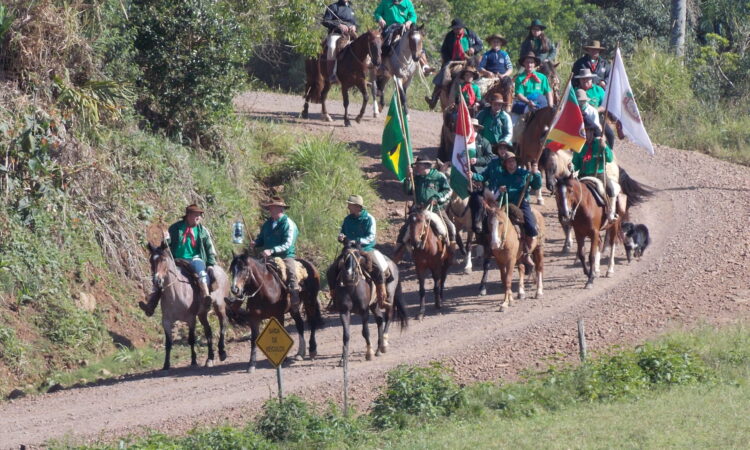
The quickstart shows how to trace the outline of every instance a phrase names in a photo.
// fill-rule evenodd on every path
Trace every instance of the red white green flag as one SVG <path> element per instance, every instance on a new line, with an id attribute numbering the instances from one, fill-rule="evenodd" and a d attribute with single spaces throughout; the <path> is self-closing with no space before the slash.
<path id="1" fill-rule="evenodd" d="M 449 183 L 454 192 L 462 198 L 468 197 L 469 193 L 470 180 L 471 174 L 469 160 L 469 151 L 476 149 L 476 133 L 472 125 L 469 110 L 463 97 L 461 94 L 458 106 L 458 112 L 456 124 L 454 145 L 452 157 L 452 165 Z"/>
<path id="2" fill-rule="evenodd" d="M 570 149 L 576 152 L 580 152 L 585 143 L 585 132 L 583 116 L 581 111 L 573 89 L 569 82 L 563 97 L 565 100 L 558 115 L 552 125 L 547 137 L 546 147 L 553 151 L 557 151 L 563 149 Z"/>

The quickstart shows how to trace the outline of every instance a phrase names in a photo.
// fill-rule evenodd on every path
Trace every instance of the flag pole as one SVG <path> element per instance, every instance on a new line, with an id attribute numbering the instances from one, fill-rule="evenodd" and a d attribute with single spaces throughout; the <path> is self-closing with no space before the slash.
<path id="1" fill-rule="evenodd" d="M 561 107 L 568 99 L 561 99 L 555 107 L 556 108 L 554 118 L 552 124 L 556 123 L 561 113 Z M 542 145 L 545 145 L 549 133 L 552 129 L 551 125 L 545 133 L 543 138 L 541 139 Z M 565 90 L 563 94 L 568 91 L 568 87 L 572 80 L 573 74 L 572 71 L 565 85 L 566 86 Z M 572 89 L 572 86 L 569 87 Z"/>
<path id="2" fill-rule="evenodd" d="M 406 152 L 409 166 L 409 175 L 413 193 L 414 204 L 416 205 L 417 201 L 416 196 L 416 188 L 413 173 L 411 155 L 412 157 L 412 148 L 409 134 L 406 129 L 405 124 L 405 118 L 402 111 L 401 106 L 400 84 L 398 78 L 394 75 L 393 77 L 397 99 L 397 112 L 399 119 L 399 124 L 401 128 L 402 135 L 404 136 L 407 146 Z"/>
<path id="3" fill-rule="evenodd" d="M 473 191 L 473 184 L 471 171 L 471 167 L 470 156 L 468 152 L 468 138 L 471 136 L 466 136 L 464 139 L 464 153 L 466 157 L 466 163 L 467 173 L 465 173 L 468 180 L 469 193 Z M 466 107 L 465 108 L 468 113 L 468 107 L 465 102 L 465 100 L 462 93 L 459 91 L 460 102 L 462 107 Z M 469 123 L 471 120 L 469 114 Z M 455 141 L 455 134 L 454 139 Z"/>
<path id="4" fill-rule="evenodd" d="M 612 81 L 615 75 L 615 71 L 613 67 L 608 81 L 607 79 L 607 88 L 605 104 L 605 109 L 603 115 L 602 128 L 601 130 L 602 134 L 601 139 L 605 142 L 601 149 L 601 158 L 600 162 L 604 165 L 604 180 L 602 180 L 605 184 L 605 189 L 606 187 L 606 150 L 605 129 L 607 125 L 609 105 Z M 619 41 L 616 46 L 615 57 L 616 59 L 619 52 Z M 599 163 L 597 163 L 597 174 L 598 172 L 598 167 Z"/>

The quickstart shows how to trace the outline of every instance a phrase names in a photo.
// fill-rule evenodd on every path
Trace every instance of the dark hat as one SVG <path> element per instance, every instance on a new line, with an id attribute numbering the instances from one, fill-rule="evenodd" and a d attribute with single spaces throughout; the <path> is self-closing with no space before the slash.
<path id="1" fill-rule="evenodd" d="M 486 42 L 490 42 L 493 40 L 501 40 L 503 46 L 507 44 L 507 39 L 503 36 L 499 34 L 495 33 L 490 35 L 486 38 Z"/>
<path id="2" fill-rule="evenodd" d="M 491 104 L 496 102 L 500 102 L 504 104 L 508 104 L 507 103 L 504 98 L 500 93 L 493 93 L 489 98 L 489 103 Z"/>
<path id="3" fill-rule="evenodd" d="M 607 49 L 603 47 L 602 48 L 600 41 L 596 40 L 592 40 L 590 44 L 588 45 L 584 45 L 582 48 L 585 50 L 591 49 L 594 50 L 598 50 L 602 51 Z"/>
<path id="4" fill-rule="evenodd" d="M 546 27 L 542 22 L 540 19 L 534 19 L 529 26 L 528 29 L 530 29 L 533 27 L 537 27 L 541 29 L 542 30 L 546 29 Z"/>
<path id="5" fill-rule="evenodd" d="M 277 206 L 285 208 L 287 207 L 287 205 L 281 197 L 277 196 L 273 196 L 270 200 L 262 205 L 264 208 L 268 208 L 272 206 Z"/>
<path id="6" fill-rule="evenodd" d="M 185 214 L 195 213 L 202 214 L 205 212 L 195 204 L 190 204 L 192 205 L 187 206 L 185 210 Z"/>
<path id="7" fill-rule="evenodd" d="M 511 159 L 515 159 L 517 158 L 515 154 L 512 152 L 507 152 L 504 159 L 503 159 L 502 163 L 505 164 L 505 162 L 511 160 Z"/>
<path id="8" fill-rule="evenodd" d="M 501 148 L 507 148 L 508 150 L 512 149 L 512 144 L 509 143 L 505 141 L 501 141 L 492 145 L 492 152 L 496 154 L 498 153 Z"/>
<path id="9" fill-rule="evenodd" d="M 574 76 L 574 78 L 579 79 L 583 79 L 594 78 L 597 76 L 593 74 L 592 74 L 589 68 L 581 68 L 579 71 L 578 75 Z"/>
<path id="10" fill-rule="evenodd" d="M 523 66 L 524 61 L 529 58 L 533 58 L 535 61 L 537 66 L 541 65 L 541 60 L 540 58 L 536 56 L 534 52 L 528 52 L 528 53 L 522 56 L 519 60 L 519 64 Z"/>
<path id="11" fill-rule="evenodd" d="M 412 165 L 423 164 L 429 165 L 431 166 L 435 164 L 435 161 L 425 156 L 418 156 L 416 160 Z"/>
<path id="12" fill-rule="evenodd" d="M 450 25 L 450 28 L 457 28 L 455 27 L 461 28 L 465 28 L 465 26 L 462 20 L 458 18 L 454 18 L 456 19 L 453 19 Z"/>
<path id="13" fill-rule="evenodd" d="M 477 69 L 471 66 L 468 66 L 462 70 L 459 75 L 459 79 L 460 77 L 462 79 L 467 72 L 474 74 L 474 78 L 478 78 L 479 73 L 478 75 Z"/>

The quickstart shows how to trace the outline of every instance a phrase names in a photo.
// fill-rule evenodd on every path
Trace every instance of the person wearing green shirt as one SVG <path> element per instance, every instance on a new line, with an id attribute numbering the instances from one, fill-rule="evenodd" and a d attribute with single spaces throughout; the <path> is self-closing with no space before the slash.
<path id="1" fill-rule="evenodd" d="M 532 52 L 522 56 L 519 62 L 525 69 L 515 77 L 515 93 L 516 99 L 511 110 L 514 127 L 520 118 L 529 111 L 549 106 L 554 108 L 553 94 L 547 78 L 544 74 L 540 73 L 536 69 L 540 63 L 540 59 Z"/>
<path id="2" fill-rule="evenodd" d="M 270 216 L 263 224 L 255 240 L 250 242 L 250 248 L 261 248 L 263 257 L 278 257 L 283 259 L 286 267 L 287 285 L 290 295 L 292 309 L 296 309 L 300 302 L 299 293 L 299 285 L 297 277 L 296 244 L 299 232 L 297 226 L 285 213 L 287 206 L 282 198 L 276 196 L 263 205 L 268 211 Z"/>
<path id="3" fill-rule="evenodd" d="M 606 172 L 606 164 L 614 161 L 614 157 L 612 149 L 606 144 L 599 129 L 595 124 L 586 123 L 586 142 L 580 152 L 574 153 L 573 158 L 571 163 L 573 172 L 578 172 L 578 178 L 589 177 L 600 179 L 606 188 L 606 192 L 609 197 L 608 208 L 608 220 L 612 221 L 616 219 L 616 201 L 621 189 L 618 181 L 608 176 Z"/>
<path id="4" fill-rule="evenodd" d="M 421 155 L 409 170 L 409 175 L 402 181 L 405 193 L 410 194 L 414 193 L 416 198 L 415 206 L 420 207 L 440 218 L 445 226 L 449 243 L 455 252 L 457 247 L 455 240 L 456 231 L 454 225 L 447 216 L 444 208 L 449 202 L 452 192 L 447 176 L 434 168 L 435 161 Z M 409 223 L 405 223 L 400 230 L 397 240 L 398 245 L 394 259 L 396 263 L 400 262 L 404 247 L 404 241 Z M 442 230 L 435 225 L 435 220 L 431 220 L 434 232 L 443 239 L 447 238 Z M 414 185 L 410 182 L 413 176 Z"/>
<path id="5" fill-rule="evenodd" d="M 599 116 L 599 122 L 604 125 L 604 134 L 608 145 L 614 149 L 614 131 L 604 119 L 605 106 L 604 103 L 606 92 L 602 87 L 594 83 L 595 75 L 587 68 L 582 68 L 574 78 L 578 83 L 581 89 L 585 90 L 589 99 L 589 104 L 598 110 Z"/>
<path id="6" fill-rule="evenodd" d="M 358 195 L 350 195 L 347 201 L 348 214 L 343 221 L 338 239 L 339 242 L 349 241 L 351 245 L 360 245 L 361 265 L 362 269 L 367 272 L 375 285 L 376 295 L 379 307 L 383 308 L 389 306 L 385 282 L 385 275 L 380 266 L 376 261 L 375 248 L 377 227 L 375 218 L 365 209 L 363 198 Z M 334 285 L 338 278 L 338 260 L 328 270 L 328 280 L 331 296 L 334 291 Z"/>
<path id="7" fill-rule="evenodd" d="M 478 72 L 472 67 L 468 67 L 461 72 L 459 78 L 463 81 L 456 87 L 458 88 L 454 98 L 455 103 L 460 102 L 459 95 L 463 96 L 467 106 L 472 114 L 475 113 L 479 106 L 479 102 L 481 99 L 481 94 L 479 86 L 474 82 L 478 76 Z"/>
<path id="8" fill-rule="evenodd" d="M 204 211 L 194 204 L 190 204 L 186 209 L 182 219 L 170 226 L 164 237 L 164 243 L 168 245 L 175 261 L 183 260 L 188 262 L 190 266 L 199 279 L 200 294 L 207 306 L 211 304 L 210 290 L 209 288 L 213 267 L 216 263 L 216 251 L 210 233 L 206 227 L 201 224 Z M 146 302 L 140 302 L 139 307 L 149 316 L 153 315 L 161 295 L 161 290 L 155 287 L 148 296 Z"/>
<path id="9" fill-rule="evenodd" d="M 384 57 L 390 51 L 395 37 L 394 35 L 398 30 L 399 34 L 403 30 L 409 30 L 412 25 L 416 23 L 417 17 L 414 7 L 410 0 L 381 0 L 374 13 L 374 18 L 384 32 L 382 33 L 383 39 L 382 49 Z"/>
<path id="10" fill-rule="evenodd" d="M 502 142 L 511 143 L 513 133 L 511 116 L 505 111 L 506 104 L 501 94 L 496 93 L 489 97 L 490 106 L 483 108 L 477 115 L 477 120 L 482 127 L 480 134 L 493 145 Z"/>

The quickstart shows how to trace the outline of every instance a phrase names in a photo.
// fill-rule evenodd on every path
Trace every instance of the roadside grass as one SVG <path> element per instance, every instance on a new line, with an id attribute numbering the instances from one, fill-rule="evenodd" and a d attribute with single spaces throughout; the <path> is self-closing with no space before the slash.
<path id="1" fill-rule="evenodd" d="M 386 386 L 367 414 L 345 416 L 331 403 L 323 413 L 293 395 L 281 403 L 273 399 L 267 401 L 260 416 L 243 428 L 224 427 L 195 429 L 186 436 L 178 437 L 157 433 L 144 437 L 127 436 L 113 445 L 104 443 L 85 448 L 118 448 L 141 449 L 170 448 L 425 448 L 645 448 L 723 447 L 744 448 L 750 445 L 750 422 L 744 419 L 750 403 L 750 329 L 745 323 L 723 328 L 705 327 L 692 331 L 678 331 L 632 349 L 612 348 L 578 366 L 550 367 L 542 372 L 530 373 L 521 381 L 510 383 L 480 383 L 464 387 L 457 386 L 448 371 L 439 365 L 424 367 L 402 366 L 389 373 Z M 51 448 L 71 448 L 65 442 L 52 442 Z"/>

